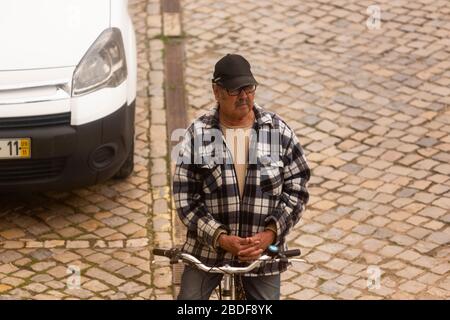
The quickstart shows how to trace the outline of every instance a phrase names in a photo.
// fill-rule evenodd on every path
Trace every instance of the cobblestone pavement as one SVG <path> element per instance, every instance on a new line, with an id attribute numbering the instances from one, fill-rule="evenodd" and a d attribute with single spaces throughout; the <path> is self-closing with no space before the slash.
<path id="1" fill-rule="evenodd" d="M 165 159 L 167 151 L 161 147 L 161 137 L 165 137 L 165 117 L 161 116 L 164 108 L 162 86 L 162 44 L 158 37 L 161 33 L 161 27 L 153 21 L 160 20 L 159 0 L 130 0 L 130 8 L 135 26 L 138 44 L 138 89 L 136 121 L 135 173 L 125 181 L 112 180 L 100 185 L 64 193 L 58 192 L 28 195 L 0 196 L 0 299 L 70 299 L 140 299 L 171 298 L 170 278 L 167 267 L 150 264 L 151 258 L 149 246 L 160 245 L 171 246 L 170 219 L 168 212 L 167 165 Z M 80 288 L 76 288 L 78 271 L 80 275 Z"/>
<path id="2" fill-rule="evenodd" d="M 307 263 L 294 266 L 283 275 L 282 295 L 284 299 L 450 299 L 450 137 L 450 2 L 446 0 L 384 1 L 318 0 L 314 1 L 282 0 L 241 1 L 184 0 L 182 4 L 187 61 L 186 75 L 190 121 L 214 104 L 210 83 L 214 63 L 226 53 L 237 52 L 247 57 L 260 84 L 255 99 L 268 109 L 279 113 L 295 130 L 305 149 L 312 171 L 310 202 L 301 222 L 289 236 L 290 246 L 302 248 Z M 382 21 L 379 29 L 373 29 L 375 20 L 366 25 L 369 15 L 367 7 L 375 3 L 380 6 Z M 381 273 L 380 287 L 375 280 L 377 267 Z"/>
<path id="3" fill-rule="evenodd" d="M 257 101 L 268 109 L 278 112 L 296 130 L 314 173 L 310 185 L 311 199 L 302 221 L 289 236 L 290 247 L 301 247 L 308 263 L 295 265 L 283 275 L 282 295 L 284 299 L 338 299 L 427 298 L 448 299 L 450 295 L 450 231 L 449 227 L 450 209 L 450 108 L 450 3 L 446 0 L 378 1 L 382 19 L 379 31 L 366 27 L 368 1 L 319 0 L 315 1 L 279 0 L 238 1 L 184 0 L 182 4 L 186 62 L 186 80 L 190 120 L 212 106 L 210 78 L 215 61 L 228 52 L 239 52 L 248 58 L 261 85 L 257 92 Z M 65 299 L 172 299 L 171 270 L 163 259 L 152 265 L 151 247 L 170 247 L 181 240 L 173 237 L 168 169 L 167 124 L 163 90 L 164 77 L 162 23 L 159 0 L 129 0 L 137 35 L 139 72 L 136 124 L 136 163 L 134 175 L 125 181 L 111 181 L 97 186 L 61 193 L 50 193 L 21 196 L 0 196 L 0 298 Z M 67 270 L 80 271 L 80 289 L 72 288 L 77 281 Z M 376 272 L 373 265 L 381 271 L 380 287 L 372 277 Z"/>

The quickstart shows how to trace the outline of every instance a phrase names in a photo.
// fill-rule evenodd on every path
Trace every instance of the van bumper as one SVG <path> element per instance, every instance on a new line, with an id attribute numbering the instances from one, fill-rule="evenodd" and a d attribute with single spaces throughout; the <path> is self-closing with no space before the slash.
<path id="1" fill-rule="evenodd" d="M 0 159 L 0 193 L 13 192 L 61 190 L 68 190 L 100 183 L 112 177 L 120 168 L 125 161 L 132 148 L 134 136 L 135 100 L 130 105 L 126 104 L 113 113 L 101 119 L 77 126 L 73 126 L 68 124 L 15 129 L 14 128 L 0 129 L 0 138 L 31 138 L 31 159 Z"/>

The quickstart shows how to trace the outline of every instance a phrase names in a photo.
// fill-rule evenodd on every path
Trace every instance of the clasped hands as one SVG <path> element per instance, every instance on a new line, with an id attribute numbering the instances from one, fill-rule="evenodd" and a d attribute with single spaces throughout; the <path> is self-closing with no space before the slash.
<path id="1" fill-rule="evenodd" d="M 274 242 L 275 238 L 275 233 L 270 230 L 265 230 L 251 237 L 243 238 L 236 236 L 223 234 L 219 236 L 218 242 L 220 247 L 238 257 L 239 261 L 250 261 L 257 260 L 266 249 L 270 245 Z"/>

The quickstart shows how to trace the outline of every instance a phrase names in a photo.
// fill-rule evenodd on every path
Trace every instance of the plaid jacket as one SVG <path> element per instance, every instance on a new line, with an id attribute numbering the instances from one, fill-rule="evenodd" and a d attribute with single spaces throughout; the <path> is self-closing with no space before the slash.
<path id="1" fill-rule="evenodd" d="M 242 237 L 248 237 L 264 230 L 269 223 L 275 223 L 277 232 L 276 244 L 286 250 L 285 238 L 289 231 L 299 220 L 309 197 L 306 185 L 310 177 L 310 171 L 303 151 L 295 134 L 281 118 L 275 114 L 264 110 L 255 104 L 255 122 L 253 128 L 257 134 L 251 137 L 249 151 L 255 158 L 250 157 L 242 200 L 239 195 L 238 185 L 231 154 L 224 141 L 218 144 L 212 142 L 213 131 L 220 130 L 218 106 L 214 107 L 210 112 L 195 120 L 188 128 L 179 149 L 177 163 L 173 180 L 173 191 L 177 213 L 187 229 L 186 241 L 182 251 L 192 254 L 205 264 L 211 266 L 220 266 L 226 264 L 242 266 L 243 262 L 239 262 L 231 254 L 213 246 L 213 239 L 219 228 L 225 229 L 230 234 Z M 285 270 L 287 266 L 283 263 L 270 262 L 253 271 L 249 276 L 276 274 Z M 217 156 L 223 156 L 224 161 L 217 161 Z"/>

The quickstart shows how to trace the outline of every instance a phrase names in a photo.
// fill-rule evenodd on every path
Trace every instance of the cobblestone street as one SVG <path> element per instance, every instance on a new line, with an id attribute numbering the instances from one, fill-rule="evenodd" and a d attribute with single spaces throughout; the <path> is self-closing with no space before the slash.
<path id="1" fill-rule="evenodd" d="M 276 112 L 294 129 L 305 151 L 312 173 L 309 185 L 310 201 L 301 221 L 289 235 L 289 247 L 301 249 L 306 263 L 294 264 L 282 277 L 282 299 L 450 299 L 450 2 L 446 0 L 380 0 L 376 2 L 344 0 L 263 0 L 243 1 L 181 0 L 181 33 L 176 38 L 183 42 L 185 54 L 185 81 L 189 122 L 215 105 L 210 83 L 214 63 L 226 53 L 239 53 L 247 58 L 259 83 L 255 100 L 266 109 Z M 175 230 L 178 223 L 173 209 L 170 186 L 171 169 L 168 124 L 164 91 L 164 48 L 169 30 L 163 30 L 164 20 L 159 0 L 129 0 L 129 6 L 135 26 L 138 46 L 138 97 L 136 103 L 136 130 L 135 173 L 125 181 L 111 180 L 103 184 L 73 191 L 18 195 L 0 195 L 0 299 L 172 299 L 176 290 L 168 260 L 151 255 L 152 247 L 170 247 L 183 241 Z M 376 3 L 381 11 L 381 24 L 376 28 L 369 28 L 367 7 Z M 80 282 L 74 289 L 73 282 L 79 270 Z"/>
<path id="2" fill-rule="evenodd" d="M 0 195 L 0 298 L 64 299 L 68 298 L 83 299 L 142 299 L 171 298 L 170 278 L 167 267 L 153 268 L 150 262 L 152 245 L 171 246 L 170 217 L 168 210 L 168 200 L 166 150 L 161 144 L 161 136 L 165 137 L 165 119 L 161 114 L 164 107 L 162 87 L 162 41 L 155 38 L 161 34 L 161 25 L 152 25 L 153 21 L 160 19 L 159 1 L 133 0 L 129 5 L 136 31 L 138 51 L 138 95 L 136 103 L 136 141 L 134 174 L 125 181 L 111 180 L 104 184 L 63 193 L 59 192 L 28 195 Z M 71 270 L 79 271 L 79 288 L 75 287 L 77 274 L 71 274 Z M 158 277 L 164 271 L 166 276 Z"/>
<path id="3" fill-rule="evenodd" d="M 290 246 L 301 248 L 308 263 L 292 267 L 283 277 L 282 295 L 286 299 L 382 299 L 450 298 L 450 177 L 450 88 L 450 2 L 444 1 L 376 1 L 381 10 L 381 29 L 370 30 L 367 26 L 369 1 L 237 1 L 183 0 L 187 63 L 186 77 L 190 120 L 212 106 L 214 102 L 210 87 L 210 79 L 215 61 L 227 53 L 235 52 L 243 54 L 250 62 L 256 78 L 261 84 L 256 93 L 256 102 L 281 115 L 296 132 L 304 148 L 312 170 L 312 177 L 309 186 L 312 197 L 302 220 L 290 235 Z M 372 272 L 369 266 L 377 266 L 381 272 L 380 288 L 368 290 L 367 281 Z"/>

